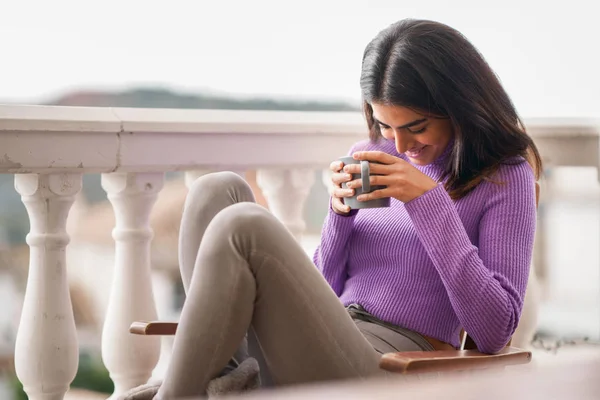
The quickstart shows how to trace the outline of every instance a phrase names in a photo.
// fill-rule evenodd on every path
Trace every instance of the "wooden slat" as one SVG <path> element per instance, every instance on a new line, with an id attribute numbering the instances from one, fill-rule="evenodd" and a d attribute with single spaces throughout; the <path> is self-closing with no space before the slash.
<path id="1" fill-rule="evenodd" d="M 486 354 L 473 350 L 456 350 L 424 352 L 410 352 L 388 353 L 383 355 L 380 361 L 380 367 L 388 371 L 405 374 L 414 373 L 452 371 L 489 368 L 510 365 L 524 364 L 530 362 L 531 358 L 531 352 L 515 348 L 508 347 L 496 354 Z"/>
<path id="2" fill-rule="evenodd" d="M 135 321 L 130 327 L 130 333 L 140 335 L 175 335 L 177 329 L 178 323 L 174 322 L 163 322 L 153 321 L 149 322 L 141 321 Z"/>

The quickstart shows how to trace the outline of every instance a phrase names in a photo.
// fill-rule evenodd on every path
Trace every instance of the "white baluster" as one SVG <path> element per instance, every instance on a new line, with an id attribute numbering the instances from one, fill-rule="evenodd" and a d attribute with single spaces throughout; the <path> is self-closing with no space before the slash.
<path id="1" fill-rule="evenodd" d="M 107 193 L 115 213 L 116 225 L 112 235 L 115 240 L 115 264 L 112 287 L 102 336 L 102 358 L 115 385 L 113 398 L 133 387 L 146 383 L 158 361 L 160 352 L 160 337 L 130 335 L 129 330 L 131 323 L 137 320 L 148 321 L 158 319 L 152 288 L 150 269 L 150 244 L 153 234 L 149 221 L 150 212 L 164 183 L 164 175 L 160 173 L 111 173 L 102 175 L 102 186 Z"/>
<path id="2" fill-rule="evenodd" d="M 27 209 L 31 227 L 27 239 L 30 249 L 29 275 L 15 349 L 15 364 L 17 375 L 22 383 L 25 391 L 31 400 L 58 400 L 63 398 L 76 374 L 78 363 L 78 341 L 67 280 L 65 251 L 69 240 L 66 230 L 66 222 L 69 211 L 82 185 L 82 174 L 51 174 L 47 175 L 27 174 L 15 175 L 15 187 Z"/>
<path id="3" fill-rule="evenodd" d="M 305 169 L 294 169 L 290 170 L 276 169 L 265 169 L 257 171 L 257 182 L 269 204 L 269 208 L 274 215 L 283 223 L 299 241 L 306 228 L 306 224 L 303 217 L 304 207 L 305 203 L 315 179 L 315 174 L 313 170 Z"/>

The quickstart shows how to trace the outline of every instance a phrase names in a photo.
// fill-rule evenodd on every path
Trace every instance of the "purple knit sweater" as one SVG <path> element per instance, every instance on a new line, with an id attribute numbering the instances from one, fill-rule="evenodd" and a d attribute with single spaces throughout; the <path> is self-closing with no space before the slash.
<path id="1" fill-rule="evenodd" d="M 495 353 L 506 345 L 517 326 L 521 313 L 528 279 L 536 221 L 535 179 L 530 165 L 521 158 L 501 167 L 493 179 L 496 183 L 485 181 L 465 197 L 457 201 L 451 199 L 442 185 L 405 204 L 392 198 L 390 208 L 360 210 L 343 217 L 330 210 L 325 220 L 320 244 L 314 255 L 314 262 L 344 304 L 358 303 L 375 316 L 383 320 L 443 341 L 458 347 L 460 329 L 464 328 L 475 341 L 481 352 Z M 377 143 L 366 141 L 357 144 L 350 150 L 379 150 L 407 160 L 406 156 L 396 153 L 394 141 L 382 140 Z M 435 180 L 439 180 L 447 150 L 437 161 L 425 166 L 416 167 Z"/>

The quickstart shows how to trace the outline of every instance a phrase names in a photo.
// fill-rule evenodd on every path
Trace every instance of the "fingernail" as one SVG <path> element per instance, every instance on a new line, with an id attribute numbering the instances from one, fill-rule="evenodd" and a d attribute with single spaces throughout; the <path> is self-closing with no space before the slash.
<path id="1" fill-rule="evenodd" d="M 354 194 L 354 190 L 352 189 L 350 189 L 346 191 L 346 193 L 352 195 Z"/>
<path id="2" fill-rule="evenodd" d="M 349 188 L 352 188 L 353 187 L 353 183 L 350 182 L 345 185 Z"/>
<path id="3" fill-rule="evenodd" d="M 365 197 L 361 195 L 357 197 L 358 202 L 359 201 L 363 201 L 365 198 Z"/>

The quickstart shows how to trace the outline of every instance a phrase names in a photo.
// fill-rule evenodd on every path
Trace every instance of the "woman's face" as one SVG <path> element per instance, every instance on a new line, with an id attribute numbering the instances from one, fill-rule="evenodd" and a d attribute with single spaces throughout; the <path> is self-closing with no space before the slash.
<path id="1" fill-rule="evenodd" d="M 432 163 L 443 153 L 452 137 L 452 126 L 449 118 L 443 118 L 421 114 L 407 107 L 372 103 L 373 115 L 376 124 L 378 124 L 383 137 L 389 140 L 394 140 L 397 151 L 406 155 L 413 164 L 420 165 L 426 165 Z"/>

